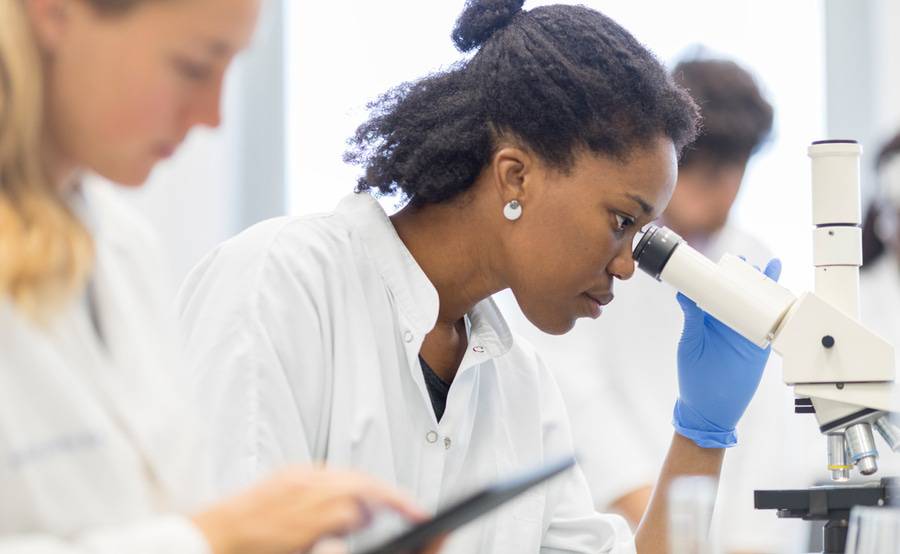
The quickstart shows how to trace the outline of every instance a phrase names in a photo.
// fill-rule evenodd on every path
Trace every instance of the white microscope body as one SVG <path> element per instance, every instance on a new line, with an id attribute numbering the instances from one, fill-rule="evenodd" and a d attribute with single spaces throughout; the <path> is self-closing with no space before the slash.
<path id="1" fill-rule="evenodd" d="M 651 227 L 635 248 L 634 256 L 640 268 L 694 300 L 700 307 L 760 347 L 771 346 L 783 359 L 784 383 L 794 387 L 799 412 L 814 412 L 822 432 L 828 436 L 828 465 L 833 481 L 846 481 L 854 465 L 864 476 L 876 473 L 878 453 L 872 431 L 873 425 L 893 451 L 900 451 L 900 428 L 890 415 L 900 409 L 900 389 L 895 385 L 894 347 L 866 328 L 859 320 L 859 268 L 862 264 L 859 162 L 862 149 L 855 141 L 820 141 L 808 147 L 812 163 L 815 289 L 798 297 L 735 255 L 727 254 L 716 264 L 686 244 L 678 235 L 665 228 Z"/>

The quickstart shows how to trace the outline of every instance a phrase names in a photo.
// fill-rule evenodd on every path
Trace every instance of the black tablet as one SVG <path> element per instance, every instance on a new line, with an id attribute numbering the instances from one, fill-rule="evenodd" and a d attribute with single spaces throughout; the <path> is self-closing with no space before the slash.
<path id="1" fill-rule="evenodd" d="M 419 524 L 378 546 L 361 552 L 358 554 L 402 554 L 411 553 L 426 546 L 438 536 L 456 529 L 516 497 L 529 489 L 574 466 L 575 458 L 570 456 L 535 469 L 530 470 L 493 484 L 443 509 L 432 518 Z"/>

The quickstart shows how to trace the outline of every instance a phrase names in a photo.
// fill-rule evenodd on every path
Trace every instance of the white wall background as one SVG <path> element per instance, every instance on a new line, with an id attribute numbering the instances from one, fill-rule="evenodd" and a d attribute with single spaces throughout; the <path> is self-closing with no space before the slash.
<path id="1" fill-rule="evenodd" d="M 294 2 L 289 7 L 287 44 L 289 80 L 288 137 L 289 159 L 289 210 L 293 213 L 308 213 L 330 210 L 341 197 L 353 190 L 359 170 L 342 163 L 346 141 L 366 118 L 366 104 L 391 88 L 405 81 L 416 79 L 460 59 L 449 37 L 450 30 L 464 3 L 460 0 L 423 1 L 419 0 L 394 0 L 379 2 L 335 0 L 328 2 Z"/>
<path id="2" fill-rule="evenodd" d="M 846 2 L 842 0 L 826 0 L 827 41 L 827 98 L 829 135 L 858 138 L 864 146 L 862 173 L 865 201 L 877 190 L 873 164 L 880 146 L 900 129 L 900 64 L 896 63 L 896 56 L 900 49 L 900 4 L 894 0 L 864 0 L 856 2 Z"/>
<path id="3" fill-rule="evenodd" d="M 900 3 L 895 0 L 874 0 L 875 6 L 870 20 L 873 31 L 870 36 L 875 81 L 874 86 L 869 92 L 876 96 L 875 124 L 876 138 L 882 141 L 897 133 L 900 128 L 900 64 L 897 57 L 900 52 Z"/>

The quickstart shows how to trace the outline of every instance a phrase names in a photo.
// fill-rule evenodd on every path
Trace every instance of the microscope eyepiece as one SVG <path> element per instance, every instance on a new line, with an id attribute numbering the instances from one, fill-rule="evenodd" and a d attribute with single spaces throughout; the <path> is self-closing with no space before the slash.
<path id="1" fill-rule="evenodd" d="M 666 227 L 651 225 L 638 242 L 633 251 L 633 257 L 639 268 L 657 280 L 660 280 L 660 275 L 677 247 L 683 241 L 681 237 Z"/>

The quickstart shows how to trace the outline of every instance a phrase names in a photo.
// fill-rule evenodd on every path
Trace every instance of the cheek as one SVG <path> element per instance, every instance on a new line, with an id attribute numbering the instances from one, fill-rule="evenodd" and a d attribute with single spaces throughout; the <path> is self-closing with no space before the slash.
<path id="1" fill-rule="evenodd" d="M 161 141 L 177 140 L 178 119 L 184 104 L 183 93 L 177 83 L 163 71 L 158 69 L 151 73 L 132 72 L 123 79 L 117 95 L 109 100 L 105 131 L 108 139 L 124 144 L 138 146 L 145 146 Z"/>
<path id="2" fill-rule="evenodd" d="M 595 214 L 590 217 L 580 217 L 569 210 L 564 210 L 559 213 L 549 213 L 543 217 L 527 222 L 528 226 L 518 238 L 517 250 L 528 253 L 519 269 L 526 281 L 546 295 L 556 297 L 577 295 L 586 287 L 592 286 L 595 280 L 605 272 L 606 263 L 613 257 L 607 254 L 613 250 L 611 232 L 602 218 Z"/>
<path id="3" fill-rule="evenodd" d="M 589 315 L 590 306 L 588 300 L 579 296 L 590 288 L 608 286 L 607 266 L 612 258 L 616 245 L 609 222 L 600 215 L 598 210 L 578 212 L 566 205 L 554 210 L 547 209 L 542 213 L 533 213 L 520 221 L 520 226 L 511 233 L 508 247 L 512 249 L 512 270 L 509 283 L 524 314 L 538 329 L 551 334 L 562 334 L 570 329 L 577 318 Z"/>
<path id="4" fill-rule="evenodd" d="M 53 66 L 49 94 L 54 105 L 52 110 L 53 124 L 63 146 L 76 161 L 88 165 L 107 159 L 135 159 L 151 152 L 157 142 L 174 139 L 181 94 L 173 76 L 168 76 L 158 64 L 151 64 L 137 56 L 129 58 L 127 51 L 120 56 L 113 56 L 106 50 L 97 47 L 81 52 L 72 52 L 70 56 L 61 55 Z"/>
<path id="5" fill-rule="evenodd" d="M 732 186 L 724 186 L 722 194 L 721 202 L 724 206 L 727 211 L 731 206 L 735 201 L 740 190 L 739 185 L 734 185 Z"/>
<path id="6" fill-rule="evenodd" d="M 564 234 L 553 235 L 544 232 L 532 240 L 528 256 L 521 259 L 520 272 L 522 278 L 517 286 L 512 286 L 517 302 L 528 320 L 540 330 L 553 335 L 564 334 L 570 330 L 578 318 L 590 316 L 591 302 L 581 294 L 589 289 L 609 287 L 608 278 L 603 276 L 606 267 L 601 260 L 604 251 L 611 249 L 600 241 L 590 241 L 582 234 L 570 237 Z"/>

